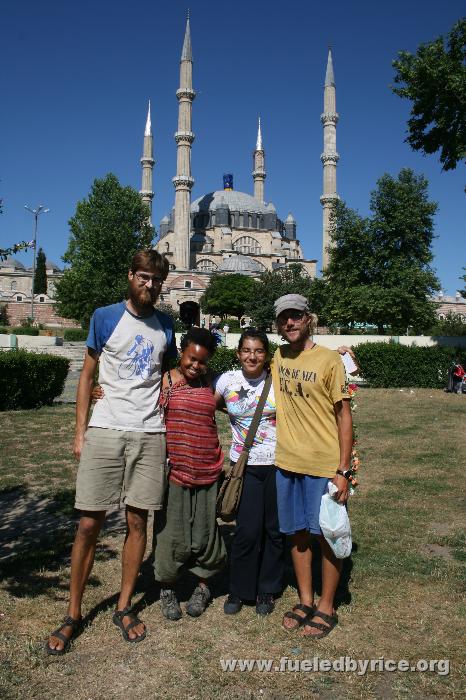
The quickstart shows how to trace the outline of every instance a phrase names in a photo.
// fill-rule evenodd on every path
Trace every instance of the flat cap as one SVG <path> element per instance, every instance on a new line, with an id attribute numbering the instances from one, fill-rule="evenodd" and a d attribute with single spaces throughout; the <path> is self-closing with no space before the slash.
<path id="1" fill-rule="evenodd" d="M 274 303 L 275 316 L 276 318 L 284 311 L 290 309 L 302 311 L 309 313 L 308 300 L 303 296 L 299 294 L 286 294 L 277 299 Z"/>

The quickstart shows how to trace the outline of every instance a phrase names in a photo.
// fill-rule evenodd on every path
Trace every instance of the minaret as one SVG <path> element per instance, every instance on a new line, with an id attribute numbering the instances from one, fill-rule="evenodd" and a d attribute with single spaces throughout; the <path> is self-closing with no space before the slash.
<path id="1" fill-rule="evenodd" d="M 152 201 L 154 194 L 152 187 L 152 183 L 153 167 L 155 162 L 153 158 L 153 140 L 151 122 L 151 105 L 149 100 L 148 110 L 146 124 L 144 133 L 143 154 L 141 159 L 142 169 L 142 184 L 140 192 L 143 201 L 150 209 L 149 223 L 152 225 Z"/>
<path id="2" fill-rule="evenodd" d="M 192 87 L 192 53 L 189 14 L 188 15 L 180 64 L 180 86 L 176 94 L 179 104 L 178 129 L 174 136 L 177 144 L 177 173 L 173 180 L 175 191 L 175 212 L 174 229 L 175 237 L 174 264 L 177 269 L 189 270 L 190 260 L 190 213 L 191 191 L 194 181 L 191 175 L 191 146 L 195 137 L 191 129 L 192 121 L 192 103 L 195 97 L 195 93 Z"/>
<path id="3" fill-rule="evenodd" d="M 323 194 L 320 198 L 323 209 L 323 246 L 322 269 L 328 267 L 329 257 L 327 249 L 330 244 L 330 215 L 332 204 L 338 198 L 336 186 L 336 169 L 339 156 L 336 150 L 336 126 L 339 116 L 336 111 L 336 93 L 331 50 L 329 48 L 324 90 L 324 111 L 321 117 L 324 133 L 324 150 L 321 156 L 323 167 Z"/>
<path id="4" fill-rule="evenodd" d="M 254 183 L 254 197 L 259 201 L 264 202 L 264 182 L 266 177 L 265 166 L 265 154 L 262 142 L 261 125 L 260 116 L 258 122 L 258 129 L 256 147 L 253 156 L 253 174 L 252 172 Z"/>

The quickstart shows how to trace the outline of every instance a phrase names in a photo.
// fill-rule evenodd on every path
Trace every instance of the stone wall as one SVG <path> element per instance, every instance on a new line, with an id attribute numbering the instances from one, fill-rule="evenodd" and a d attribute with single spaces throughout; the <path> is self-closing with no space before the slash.
<path id="1" fill-rule="evenodd" d="M 34 304 L 34 317 L 36 322 L 45 326 L 57 326 L 65 328 L 78 328 L 81 326 L 75 321 L 70 319 L 66 319 L 58 315 L 55 310 L 55 304 L 48 302 Z M 5 305 L 8 321 L 11 326 L 20 326 L 22 321 L 26 320 L 31 314 L 31 301 L 23 302 L 10 302 Z"/>

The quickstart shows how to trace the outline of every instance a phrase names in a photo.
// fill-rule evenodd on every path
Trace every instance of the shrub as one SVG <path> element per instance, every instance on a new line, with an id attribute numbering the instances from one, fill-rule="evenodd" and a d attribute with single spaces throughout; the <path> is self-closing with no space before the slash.
<path id="1" fill-rule="evenodd" d="M 19 335 L 38 336 L 39 334 L 39 328 L 34 327 L 30 326 L 22 326 L 18 327 L 14 327 L 10 329 L 10 332 Z"/>
<path id="2" fill-rule="evenodd" d="M 0 326 L 0 334 L 8 334 L 8 333 L 10 329 L 8 327 L 4 326 Z"/>
<path id="3" fill-rule="evenodd" d="M 354 350 L 360 370 L 360 376 L 366 380 L 371 386 L 384 388 L 395 387 L 443 388 L 447 385 L 448 371 L 454 357 L 459 357 L 463 365 L 466 360 L 466 350 L 449 347 L 434 346 L 430 347 L 406 346 L 393 343 L 367 343 L 356 346 Z"/>
<path id="4" fill-rule="evenodd" d="M 29 409 L 52 404 L 54 399 L 62 393 L 69 366 L 69 360 L 58 356 L 29 352 L 22 349 L 0 352 L 0 410 Z"/>
<path id="5" fill-rule="evenodd" d="M 233 369 L 238 369 L 240 365 L 236 355 L 236 350 L 232 348 L 228 348 L 223 346 L 219 346 L 209 362 L 209 368 L 214 377 Z"/>
<path id="6" fill-rule="evenodd" d="M 85 329 L 79 328 L 66 328 L 63 333 L 64 341 L 73 341 L 75 342 L 86 341 L 88 336 L 89 331 Z"/>

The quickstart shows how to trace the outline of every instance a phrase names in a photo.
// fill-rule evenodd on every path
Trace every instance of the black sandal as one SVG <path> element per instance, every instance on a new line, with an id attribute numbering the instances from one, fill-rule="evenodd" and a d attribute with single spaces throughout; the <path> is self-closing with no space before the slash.
<path id="1" fill-rule="evenodd" d="M 131 607 L 127 607 L 120 611 L 115 609 L 112 619 L 113 623 L 120 629 L 124 640 L 131 643 L 136 643 L 145 639 L 146 635 L 146 628 L 143 633 L 143 634 L 134 638 L 130 638 L 128 632 L 138 624 L 144 624 L 131 609 Z M 133 620 L 125 626 L 123 622 L 123 617 L 128 616 Z"/>
<path id="2" fill-rule="evenodd" d="M 303 637 L 310 637 L 314 639 L 321 639 L 327 636 L 334 628 L 338 622 L 338 618 L 337 614 L 329 615 L 318 610 L 316 610 L 311 614 L 307 615 L 305 619 L 304 625 L 321 630 L 320 634 L 302 634 Z M 318 617 L 328 624 L 324 624 L 312 621 L 314 617 Z"/>
<path id="3" fill-rule="evenodd" d="M 291 627 L 287 627 L 282 624 L 283 629 L 287 631 L 292 631 L 297 629 L 301 627 L 305 622 L 305 620 L 315 612 L 315 606 L 310 606 L 300 603 L 295 605 L 292 610 L 285 613 L 284 615 L 284 619 L 287 618 L 295 620 L 298 624 Z M 306 614 L 303 616 L 298 615 L 293 611 L 300 610 Z"/>
<path id="4" fill-rule="evenodd" d="M 63 655 L 68 651 L 72 640 L 75 638 L 82 627 L 82 617 L 75 619 L 69 616 L 64 618 L 62 625 L 55 630 L 50 635 L 50 637 L 54 636 L 65 643 L 62 649 L 50 648 L 48 641 L 45 644 L 45 650 L 50 655 Z M 66 627 L 72 627 L 72 634 L 67 638 L 61 631 Z"/>

